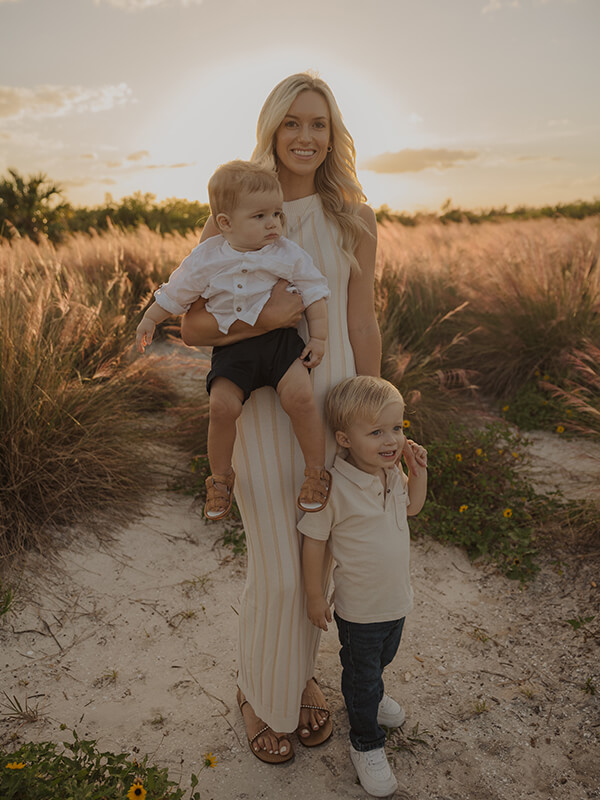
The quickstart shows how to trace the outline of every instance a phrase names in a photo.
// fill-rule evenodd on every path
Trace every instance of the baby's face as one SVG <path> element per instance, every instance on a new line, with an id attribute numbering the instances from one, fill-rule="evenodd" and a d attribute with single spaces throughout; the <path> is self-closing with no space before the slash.
<path id="1" fill-rule="evenodd" d="M 243 252 L 260 249 L 278 239 L 282 233 L 283 217 L 281 193 L 275 191 L 247 194 L 242 196 L 235 210 L 227 215 L 229 222 L 228 226 L 222 226 L 223 235 L 232 248 Z"/>

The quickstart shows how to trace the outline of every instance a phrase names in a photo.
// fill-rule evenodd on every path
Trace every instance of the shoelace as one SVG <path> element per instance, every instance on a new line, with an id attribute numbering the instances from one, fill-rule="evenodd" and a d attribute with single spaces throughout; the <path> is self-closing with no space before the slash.
<path id="1" fill-rule="evenodd" d="M 368 766 L 378 769 L 384 769 L 387 763 L 387 761 L 384 750 L 379 749 L 371 751 L 367 751 L 365 754 Z"/>

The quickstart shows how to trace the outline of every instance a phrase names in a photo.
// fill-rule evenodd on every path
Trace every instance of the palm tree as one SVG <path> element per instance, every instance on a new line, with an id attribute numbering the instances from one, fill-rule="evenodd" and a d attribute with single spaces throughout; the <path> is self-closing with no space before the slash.
<path id="1" fill-rule="evenodd" d="M 24 178 L 14 169 L 8 169 L 9 177 L 0 179 L 0 236 L 22 235 L 27 236 L 37 241 L 42 234 L 50 235 L 58 233 L 57 226 L 62 215 L 68 206 L 64 203 L 56 205 L 51 201 L 62 196 L 62 188 L 58 185 L 50 182 L 44 172 Z"/>

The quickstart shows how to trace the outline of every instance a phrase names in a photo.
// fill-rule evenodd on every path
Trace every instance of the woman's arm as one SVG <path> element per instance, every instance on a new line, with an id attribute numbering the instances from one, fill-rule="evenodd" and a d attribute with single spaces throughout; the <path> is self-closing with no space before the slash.
<path id="1" fill-rule="evenodd" d="M 277 328 L 296 327 L 305 309 L 300 296 L 286 291 L 289 282 L 282 279 L 274 287 L 270 297 L 260 314 L 255 325 L 251 326 L 238 319 L 232 324 L 227 334 L 222 333 L 214 316 L 205 310 L 206 300 L 202 298 L 198 299 L 184 316 L 181 325 L 181 333 L 184 343 L 191 346 L 220 346 L 255 337 Z M 201 242 L 220 232 L 211 215 L 207 221 L 201 236 Z"/>
<path id="2" fill-rule="evenodd" d="M 360 268 L 360 272 L 351 272 L 348 288 L 348 334 L 354 355 L 357 374 L 379 376 L 381 364 L 381 338 L 374 305 L 374 282 L 377 241 L 377 225 L 374 211 L 368 206 L 362 205 L 359 214 L 368 227 L 363 233 L 355 252 Z"/>

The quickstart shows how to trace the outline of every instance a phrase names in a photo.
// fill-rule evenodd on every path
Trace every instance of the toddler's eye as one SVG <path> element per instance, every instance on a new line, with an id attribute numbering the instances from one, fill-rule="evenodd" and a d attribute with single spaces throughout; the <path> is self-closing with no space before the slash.
<path id="1" fill-rule="evenodd" d="M 371 432 L 371 435 L 376 436 L 380 434 L 381 432 L 381 430 L 380 429 L 376 429 Z"/>

